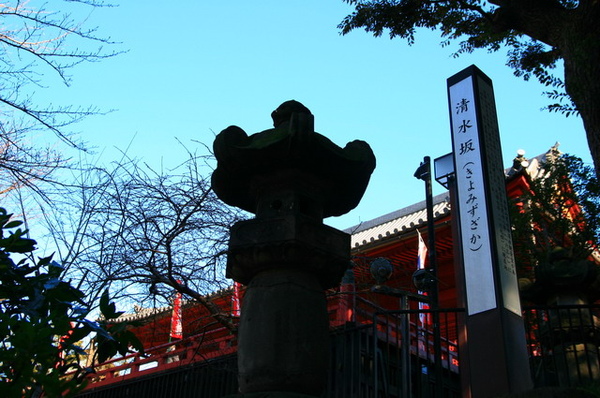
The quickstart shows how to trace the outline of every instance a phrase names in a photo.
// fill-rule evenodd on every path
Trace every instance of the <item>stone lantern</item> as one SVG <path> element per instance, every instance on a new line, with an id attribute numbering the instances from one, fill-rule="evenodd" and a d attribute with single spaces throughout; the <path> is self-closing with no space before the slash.
<path id="1" fill-rule="evenodd" d="M 324 290 L 337 286 L 349 265 L 350 255 L 350 235 L 323 224 L 323 218 L 345 214 L 359 204 L 375 165 L 375 158 L 367 143 L 353 140 L 342 149 L 314 130 L 314 119 L 310 111 L 297 101 L 287 101 L 272 113 L 274 128 L 248 136 L 240 127 L 230 126 L 215 138 L 214 151 L 218 164 L 212 176 L 212 186 L 218 197 L 226 203 L 255 214 L 255 218 L 237 223 L 231 228 L 226 276 L 247 286 L 240 320 L 238 358 L 240 393 L 245 394 L 259 393 L 263 396 L 320 395 L 327 383 L 329 356 L 328 316 Z"/>
<path id="2" fill-rule="evenodd" d="M 560 386 L 570 386 L 580 382 L 590 382 L 600 378 L 600 319 L 591 311 L 577 306 L 587 306 L 600 298 L 600 275 L 597 265 L 586 259 L 578 259 L 573 256 L 572 250 L 556 246 L 549 254 L 547 261 L 540 263 L 536 269 L 536 278 L 534 282 L 522 279 L 521 294 L 525 299 L 534 303 L 548 306 L 545 316 L 540 323 L 539 337 L 544 349 L 549 351 Z M 556 309 L 555 307 L 565 306 L 568 308 Z"/>

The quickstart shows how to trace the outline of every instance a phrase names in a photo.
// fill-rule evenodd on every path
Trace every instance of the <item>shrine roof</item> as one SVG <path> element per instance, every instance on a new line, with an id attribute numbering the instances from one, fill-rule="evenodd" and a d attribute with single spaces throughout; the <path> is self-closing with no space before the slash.
<path id="1" fill-rule="evenodd" d="M 356 249 L 368 244 L 371 244 L 397 234 L 415 229 L 426 224 L 427 220 L 426 209 L 426 201 L 422 201 L 409 206 L 381 216 L 369 221 L 363 222 L 355 226 L 345 229 L 344 232 L 351 234 L 351 249 Z M 450 214 L 450 206 L 449 193 L 445 192 L 433 197 L 433 206 L 434 220 Z"/>
<path id="2" fill-rule="evenodd" d="M 172 304 L 160 307 L 153 307 L 145 308 L 140 306 L 134 305 L 134 311 L 131 313 L 124 313 L 117 318 L 107 320 L 108 322 L 119 323 L 123 322 L 140 321 L 160 318 L 164 316 L 170 316 L 173 309 Z M 221 289 L 204 297 L 211 301 L 223 296 L 230 295 L 233 290 L 232 286 L 227 288 Z M 183 299 L 181 303 L 182 308 L 198 305 L 196 301 L 192 299 Z"/>

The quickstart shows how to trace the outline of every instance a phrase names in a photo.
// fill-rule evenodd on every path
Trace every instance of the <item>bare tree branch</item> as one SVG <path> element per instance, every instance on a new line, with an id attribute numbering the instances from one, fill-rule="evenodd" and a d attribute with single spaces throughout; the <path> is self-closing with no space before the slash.
<path id="1" fill-rule="evenodd" d="M 110 170 L 92 167 L 87 175 L 82 176 L 79 189 L 66 188 L 62 196 L 66 199 L 46 214 L 52 234 L 61 248 L 57 256 L 74 278 L 81 278 L 87 272 L 84 288 L 90 292 L 101 291 L 110 286 L 113 297 L 139 304 L 150 298 L 155 299 L 165 305 L 174 289 L 196 300 L 210 311 L 214 318 L 230 329 L 234 328 L 229 315 L 225 314 L 204 296 L 227 286 L 224 276 L 224 265 L 230 226 L 242 216 L 237 210 L 229 208 L 220 201 L 210 188 L 210 155 L 198 155 L 187 150 L 188 157 L 178 166 L 166 172 L 156 171 L 144 164 L 126 157 L 114 164 Z M 59 196 L 57 191 L 52 197 Z"/>
<path id="2" fill-rule="evenodd" d="M 44 4 L 37 8 L 30 6 L 28 1 L 13 1 L 0 2 L 0 91 L 0 116 L 8 115 L 10 110 L 14 111 L 30 124 L 30 129 L 48 131 L 54 134 L 69 146 L 82 149 L 81 145 L 74 140 L 72 131 L 67 128 L 82 118 L 98 112 L 94 107 L 54 106 L 46 105 L 38 106 L 33 104 L 34 89 L 42 86 L 41 82 L 52 75 L 58 76 L 66 86 L 70 81 L 69 70 L 80 63 L 97 61 L 117 55 L 121 51 L 106 51 L 106 47 L 112 47 L 116 42 L 97 34 L 97 28 L 84 28 L 83 23 L 70 12 L 54 11 L 47 8 L 49 4 Z M 101 2 L 90 0 L 69 0 L 72 5 L 67 8 L 73 12 L 83 8 L 112 6 Z"/>

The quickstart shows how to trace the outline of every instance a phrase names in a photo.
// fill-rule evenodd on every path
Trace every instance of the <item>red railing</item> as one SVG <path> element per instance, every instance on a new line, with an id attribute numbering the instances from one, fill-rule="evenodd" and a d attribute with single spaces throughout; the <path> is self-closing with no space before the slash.
<path id="1" fill-rule="evenodd" d="M 226 356 L 237 353 L 237 337 L 224 327 L 212 329 L 185 339 L 150 348 L 143 356 L 136 354 L 111 360 L 99 365 L 97 371 L 89 376 L 89 383 L 86 389 L 96 388 L 199 362 Z M 328 299 L 328 311 L 332 330 L 342 326 L 349 322 L 355 325 L 373 325 L 374 314 L 391 314 L 384 319 L 378 316 L 374 326 L 381 341 L 395 341 L 397 345 L 401 346 L 401 315 L 387 312 L 376 304 L 352 292 L 344 292 Z M 412 355 L 417 355 L 423 359 L 429 358 L 432 354 L 431 333 L 426 327 L 419 326 L 418 311 L 409 311 L 410 333 L 408 337 Z M 445 339 L 442 346 L 444 359 L 449 363 L 449 368 L 456 372 L 458 363 L 455 343 Z"/>
<path id="2" fill-rule="evenodd" d="M 99 370 L 89 376 L 87 389 L 99 387 L 143 376 L 157 372 L 162 372 L 166 370 L 233 354 L 237 351 L 237 337 L 230 333 L 224 333 L 224 328 L 219 328 L 211 331 L 174 342 L 167 343 L 147 350 L 144 355 L 134 354 L 110 360 L 98 366 Z"/>

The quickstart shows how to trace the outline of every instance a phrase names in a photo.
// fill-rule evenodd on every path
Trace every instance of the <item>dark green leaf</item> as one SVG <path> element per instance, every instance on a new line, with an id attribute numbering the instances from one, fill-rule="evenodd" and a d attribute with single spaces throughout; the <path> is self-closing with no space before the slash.
<path id="1" fill-rule="evenodd" d="M 23 224 L 21 221 L 11 221 L 7 223 L 6 223 L 3 228 L 8 229 L 15 228 Z"/>

